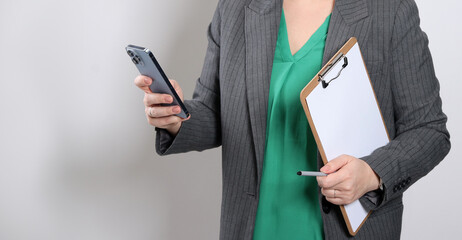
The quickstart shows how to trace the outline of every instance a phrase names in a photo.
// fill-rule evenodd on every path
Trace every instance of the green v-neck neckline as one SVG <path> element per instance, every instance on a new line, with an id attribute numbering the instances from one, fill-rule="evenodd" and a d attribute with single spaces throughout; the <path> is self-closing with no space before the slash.
<path id="1" fill-rule="evenodd" d="M 292 55 L 289 42 L 287 26 L 285 18 L 284 10 L 282 10 L 281 23 L 280 22 L 281 27 L 279 31 L 279 36 L 281 39 L 281 54 L 284 61 L 290 61 L 295 62 L 299 60 L 308 54 L 318 42 L 325 39 L 327 35 L 327 32 L 331 14 L 329 14 L 321 25 L 310 37 L 300 49 L 296 53 Z"/>

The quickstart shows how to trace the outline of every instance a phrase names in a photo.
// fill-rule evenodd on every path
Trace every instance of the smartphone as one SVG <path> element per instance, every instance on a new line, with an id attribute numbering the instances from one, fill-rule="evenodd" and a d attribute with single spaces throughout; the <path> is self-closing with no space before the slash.
<path id="1" fill-rule="evenodd" d="M 173 102 L 170 104 L 161 104 L 164 106 L 170 106 L 177 105 L 181 107 L 181 112 L 175 115 L 179 117 L 185 119 L 189 117 L 189 113 L 185 106 L 171 84 L 168 78 L 157 61 L 153 54 L 150 50 L 146 48 L 133 45 L 129 45 L 125 48 L 127 53 L 141 74 L 150 77 L 153 81 L 150 86 L 150 90 L 154 93 L 170 94 L 173 98 Z"/>

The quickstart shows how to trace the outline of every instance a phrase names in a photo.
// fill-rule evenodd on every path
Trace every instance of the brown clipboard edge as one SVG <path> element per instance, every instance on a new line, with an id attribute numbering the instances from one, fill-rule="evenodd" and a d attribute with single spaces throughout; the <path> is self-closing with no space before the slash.
<path id="1" fill-rule="evenodd" d="M 336 58 L 340 53 L 346 55 L 351 48 L 357 43 L 357 39 L 355 37 L 351 37 L 323 67 L 307 85 L 303 89 L 300 94 L 300 99 L 314 137 L 319 151 L 324 164 L 327 164 L 327 158 L 315 127 L 306 101 L 306 97 L 316 88 L 319 83 L 319 76 Z M 355 232 L 352 228 L 347 214 L 343 205 L 340 208 L 348 230 L 351 236 L 355 236 L 372 212 L 371 210 L 359 226 Z M 361 57 L 363 61 L 364 67 L 366 70 L 367 75 L 373 91 L 376 102 L 378 107 L 387 136 L 390 142 L 390 139 L 383 117 L 382 113 L 380 109 L 374 89 L 373 89 L 369 74 L 362 55 L 360 50 Z"/>

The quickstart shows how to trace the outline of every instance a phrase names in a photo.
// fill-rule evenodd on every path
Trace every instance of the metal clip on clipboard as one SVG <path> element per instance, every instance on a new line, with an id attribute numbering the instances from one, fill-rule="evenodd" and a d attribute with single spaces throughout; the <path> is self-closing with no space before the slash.
<path id="1" fill-rule="evenodd" d="M 329 64 L 325 70 L 318 75 L 319 77 L 318 81 L 321 81 L 322 83 L 322 87 L 325 88 L 329 85 L 329 83 L 338 78 L 345 67 L 348 66 L 348 60 L 346 56 L 342 53 L 340 53 L 334 60 L 331 64 Z M 338 73 L 335 77 L 329 80 L 325 80 L 323 77 L 332 70 L 332 69 L 342 58 L 344 61 L 344 63 Z"/>

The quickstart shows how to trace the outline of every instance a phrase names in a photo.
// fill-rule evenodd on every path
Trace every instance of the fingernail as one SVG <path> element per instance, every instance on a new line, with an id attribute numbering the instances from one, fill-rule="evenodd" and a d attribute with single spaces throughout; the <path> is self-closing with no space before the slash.
<path id="1" fill-rule="evenodd" d="M 180 107 L 176 106 L 178 107 L 174 107 L 173 112 L 176 113 L 180 113 Z"/>
<path id="2" fill-rule="evenodd" d="M 165 99 L 165 101 L 169 103 L 173 101 L 173 98 L 170 96 L 166 96 Z"/>
<path id="3" fill-rule="evenodd" d="M 325 172 L 329 170 L 329 167 L 327 166 L 325 166 L 320 169 L 321 172 Z"/>
<path id="4" fill-rule="evenodd" d="M 150 83 L 149 79 L 145 78 L 144 80 L 145 84 L 149 84 Z"/>

